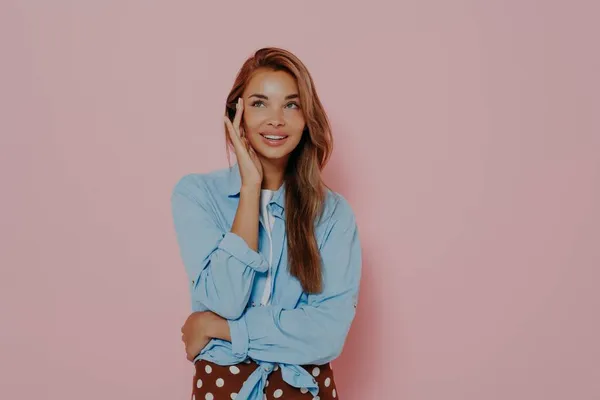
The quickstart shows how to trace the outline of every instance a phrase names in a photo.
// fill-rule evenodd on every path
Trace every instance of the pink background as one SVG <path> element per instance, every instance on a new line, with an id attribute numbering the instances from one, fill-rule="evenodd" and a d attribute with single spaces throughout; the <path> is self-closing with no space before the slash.
<path id="1" fill-rule="evenodd" d="M 599 7 L 597 2 L 519 1 L 288 2 L 114 1 L 4 1 L 0 4 L 0 41 L 2 52 L 0 83 L 0 172 L 2 185 L 0 235 L 1 295 L 0 399 L 188 399 L 191 388 L 192 366 L 185 358 L 179 330 L 188 312 L 188 294 L 172 226 L 169 199 L 173 185 L 183 174 L 226 166 L 221 118 L 224 99 L 243 60 L 259 47 L 273 45 L 291 49 L 309 66 L 333 124 L 337 147 L 325 177 L 331 186 L 348 197 L 358 216 L 364 250 L 364 275 L 359 313 L 342 357 L 334 363 L 342 399 L 470 400 L 541 399 L 600 399 L 600 226 Z"/>

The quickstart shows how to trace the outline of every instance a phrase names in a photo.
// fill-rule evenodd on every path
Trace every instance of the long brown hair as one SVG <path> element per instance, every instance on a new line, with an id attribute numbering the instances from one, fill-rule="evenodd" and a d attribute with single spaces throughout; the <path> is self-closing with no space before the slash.
<path id="1" fill-rule="evenodd" d="M 227 97 L 226 114 L 233 120 L 237 98 L 241 96 L 248 82 L 259 68 L 267 68 L 276 71 L 285 71 L 294 77 L 298 86 L 301 106 L 306 123 L 300 142 L 290 155 L 284 178 L 286 190 L 285 206 L 289 269 L 290 274 L 298 279 L 307 293 L 319 293 L 322 289 L 321 259 L 315 235 L 315 223 L 321 217 L 323 212 L 327 187 L 323 181 L 321 173 L 329 159 L 333 148 L 333 139 L 327 115 L 315 89 L 315 85 L 307 68 L 295 55 L 284 49 L 270 47 L 260 49 L 244 62 Z M 232 149 L 233 145 L 226 130 L 225 135 L 227 148 Z"/>

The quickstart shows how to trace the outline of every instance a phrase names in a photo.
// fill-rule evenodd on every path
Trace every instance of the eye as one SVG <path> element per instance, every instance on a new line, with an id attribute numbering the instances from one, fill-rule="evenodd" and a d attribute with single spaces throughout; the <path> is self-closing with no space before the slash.
<path id="1" fill-rule="evenodd" d="M 296 107 L 294 108 L 300 108 L 300 106 L 295 102 L 291 102 L 289 103 L 285 106 L 290 106 L 292 105 Z"/>
<path id="2" fill-rule="evenodd" d="M 257 100 L 255 101 L 250 105 L 254 107 L 258 105 L 259 104 L 264 105 L 264 102 L 261 100 Z"/>

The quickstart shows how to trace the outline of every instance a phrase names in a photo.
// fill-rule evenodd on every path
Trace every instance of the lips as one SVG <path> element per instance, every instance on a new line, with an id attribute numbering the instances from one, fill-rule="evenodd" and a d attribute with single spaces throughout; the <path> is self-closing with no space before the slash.
<path id="1" fill-rule="evenodd" d="M 260 134 L 263 139 L 264 143 L 272 147 L 280 146 L 281 145 L 287 141 L 288 135 L 281 134 L 261 133 Z"/>
<path id="2" fill-rule="evenodd" d="M 260 133 L 260 135 L 269 140 L 282 140 L 288 137 L 289 136 L 282 133 Z"/>

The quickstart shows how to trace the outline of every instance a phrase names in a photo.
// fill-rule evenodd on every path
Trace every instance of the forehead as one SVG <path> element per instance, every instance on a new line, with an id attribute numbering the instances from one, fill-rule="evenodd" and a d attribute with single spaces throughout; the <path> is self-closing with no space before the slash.
<path id="1" fill-rule="evenodd" d="M 298 88 L 295 78 L 287 72 L 283 71 L 276 71 L 265 69 L 259 69 L 254 74 L 248 83 L 243 95 L 248 96 L 256 93 L 260 93 L 272 98 L 285 98 L 285 96 L 298 93 Z"/>

